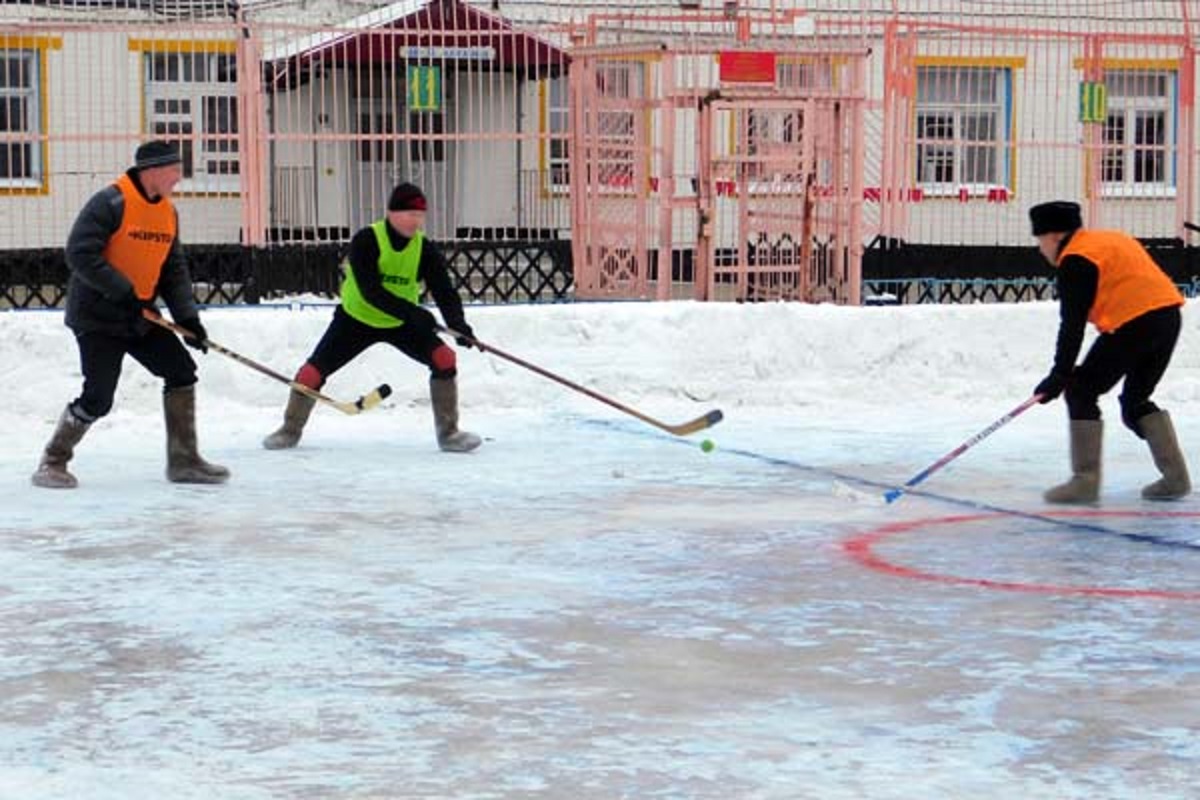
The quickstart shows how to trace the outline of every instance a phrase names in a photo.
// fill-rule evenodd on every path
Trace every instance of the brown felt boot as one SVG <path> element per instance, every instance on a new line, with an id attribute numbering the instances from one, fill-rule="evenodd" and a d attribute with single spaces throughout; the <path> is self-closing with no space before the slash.
<path id="1" fill-rule="evenodd" d="M 1103 424 L 1102 420 L 1070 420 L 1070 450 L 1073 475 L 1069 480 L 1046 491 L 1043 496 L 1047 503 L 1064 504 L 1088 504 L 1098 501 L 1101 475 L 1101 455 Z"/>
<path id="2" fill-rule="evenodd" d="M 1166 411 L 1158 411 L 1142 417 L 1139 421 L 1140 428 L 1150 448 L 1155 464 L 1162 475 L 1160 479 L 1144 487 L 1141 494 L 1144 499 L 1161 501 L 1181 499 L 1190 493 L 1191 487 L 1188 469 L 1177 439 L 1171 419 Z"/>
<path id="3" fill-rule="evenodd" d="M 209 463 L 198 454 L 195 420 L 195 385 L 164 392 L 163 401 L 167 438 L 167 477 L 170 482 L 211 484 L 222 483 L 228 479 L 230 473 L 225 467 Z"/>
<path id="4" fill-rule="evenodd" d="M 300 441 L 304 428 L 315 405 L 316 400 L 293 389 L 290 393 L 284 416 L 284 422 L 280 428 L 266 437 L 263 441 L 263 447 L 270 450 L 294 448 Z"/>
<path id="5" fill-rule="evenodd" d="M 31 478 L 33 485 L 43 488 L 76 488 L 77 480 L 66 468 L 73 455 L 74 448 L 79 442 L 92 424 L 78 418 L 68 405 L 61 414 L 54 432 L 44 451 L 38 468 Z"/>
<path id="6" fill-rule="evenodd" d="M 431 378 L 430 383 L 430 390 L 435 423 L 435 429 L 438 443 L 441 450 L 449 452 L 468 452 L 477 448 L 481 443 L 481 438 L 476 434 L 458 430 L 458 404 L 456 378 Z"/>

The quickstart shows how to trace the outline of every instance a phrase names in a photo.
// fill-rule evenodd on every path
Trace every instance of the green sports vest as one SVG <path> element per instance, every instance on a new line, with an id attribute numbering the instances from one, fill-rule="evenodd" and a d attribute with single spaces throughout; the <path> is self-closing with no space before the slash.
<path id="1" fill-rule="evenodd" d="M 418 278 L 424 235 L 418 231 L 410 240 L 403 250 L 397 251 L 391 246 L 386 227 L 386 221 L 380 220 L 370 226 L 375 234 L 380 254 L 378 266 L 384 288 L 398 297 L 414 304 L 419 304 L 421 289 Z M 362 295 L 349 264 L 345 263 L 345 276 L 341 288 L 341 304 L 350 316 L 366 325 L 377 328 L 394 328 L 404 324 L 401 320 L 371 305 Z"/>

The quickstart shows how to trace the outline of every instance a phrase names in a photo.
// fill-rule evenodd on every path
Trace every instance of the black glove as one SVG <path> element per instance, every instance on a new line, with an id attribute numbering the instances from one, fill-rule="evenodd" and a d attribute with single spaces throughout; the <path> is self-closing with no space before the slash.
<path id="1" fill-rule="evenodd" d="M 143 310 L 149 309 L 156 314 L 158 313 L 157 308 L 153 299 L 143 299 L 137 296 L 136 292 L 132 289 L 118 303 L 132 321 L 136 322 L 143 319 Z"/>
<path id="2" fill-rule="evenodd" d="M 1040 404 L 1047 404 L 1061 395 L 1069 381 L 1071 375 L 1057 370 L 1053 370 L 1034 388 L 1034 394 L 1041 395 Z"/>
<path id="3" fill-rule="evenodd" d="M 476 342 L 474 333 L 470 325 L 465 322 L 465 319 L 448 326 L 452 330 L 461 335 L 455 337 L 455 340 L 458 345 L 465 348 L 477 347 L 478 343 Z"/>
<path id="4" fill-rule="evenodd" d="M 184 342 L 189 346 L 199 350 L 203 353 L 207 353 L 208 349 L 206 342 L 208 337 L 205 329 L 198 316 L 176 322 L 178 326 L 185 329 L 193 335 L 191 336 L 184 336 Z"/>
<path id="5" fill-rule="evenodd" d="M 421 332 L 432 334 L 436 331 L 438 327 L 436 319 L 431 312 L 420 306 L 414 305 L 405 319 L 405 325 L 412 326 L 413 332 Z"/>

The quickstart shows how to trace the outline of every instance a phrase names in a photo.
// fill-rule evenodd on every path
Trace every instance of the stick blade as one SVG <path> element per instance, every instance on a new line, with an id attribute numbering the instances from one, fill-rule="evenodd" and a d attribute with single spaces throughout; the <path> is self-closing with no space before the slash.
<path id="1" fill-rule="evenodd" d="M 718 409 L 714 409 L 693 420 L 679 425 L 669 426 L 665 429 L 674 434 L 680 436 L 688 435 L 711 427 L 723 420 L 723 412 Z"/>
<path id="2" fill-rule="evenodd" d="M 899 489 L 891 489 L 884 493 L 883 497 L 886 503 L 890 504 L 900 498 L 903 493 L 903 491 Z"/>
<path id="3" fill-rule="evenodd" d="M 379 405 L 385 399 L 392 394 L 391 386 L 385 383 L 379 386 L 375 389 L 359 398 L 353 405 L 360 411 L 367 411 Z"/>

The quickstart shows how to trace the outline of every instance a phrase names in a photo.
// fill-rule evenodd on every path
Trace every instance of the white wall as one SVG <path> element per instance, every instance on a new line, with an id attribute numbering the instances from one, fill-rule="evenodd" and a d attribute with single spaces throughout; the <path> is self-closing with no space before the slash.
<path id="1" fill-rule="evenodd" d="M 459 77 L 454 117 L 460 134 L 506 134 L 504 139 L 463 140 L 456 144 L 458 186 L 459 226 L 490 227 L 516 224 L 518 197 L 518 170 L 536 167 L 536 158 L 518 164 L 529 155 L 521 152 L 519 159 L 518 115 L 523 114 L 536 132 L 536 96 L 531 104 L 529 99 L 531 82 L 519 82 L 510 74 L 497 72 L 489 75 L 478 73 L 462 73 Z M 478 75 L 480 80 L 469 79 Z"/>

